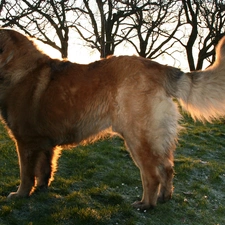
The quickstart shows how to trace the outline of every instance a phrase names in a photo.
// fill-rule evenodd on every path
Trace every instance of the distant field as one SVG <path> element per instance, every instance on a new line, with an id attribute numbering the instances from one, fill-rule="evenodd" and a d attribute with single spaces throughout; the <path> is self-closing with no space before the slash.
<path id="1" fill-rule="evenodd" d="M 0 225 L 69 225 L 149 225 L 179 225 L 183 224 L 194 225 L 225 225 L 225 121 L 218 122 L 212 125 L 208 124 L 195 123 L 186 115 L 181 123 L 186 129 L 181 132 L 178 146 L 175 155 L 175 163 L 174 194 L 172 200 L 163 204 L 159 204 L 155 209 L 144 212 L 140 212 L 131 207 L 131 203 L 141 198 L 142 189 L 139 172 L 124 147 L 123 141 L 117 137 L 97 142 L 93 144 L 63 151 L 62 156 L 59 161 L 59 168 L 54 180 L 46 193 L 37 193 L 29 198 L 10 201 L 5 198 L 12 191 L 16 191 L 19 184 L 19 174 L 18 161 L 14 144 L 9 138 L 1 124 L 0 131 Z"/>

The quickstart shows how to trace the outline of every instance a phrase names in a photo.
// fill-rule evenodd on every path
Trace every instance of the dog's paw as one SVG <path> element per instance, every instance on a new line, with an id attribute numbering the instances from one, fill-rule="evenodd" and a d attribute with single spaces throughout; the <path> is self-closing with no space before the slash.
<path id="1" fill-rule="evenodd" d="M 156 205 L 147 204 L 141 201 L 137 201 L 132 204 L 133 207 L 142 211 L 149 209 L 153 209 L 155 206 Z"/>
<path id="2" fill-rule="evenodd" d="M 8 198 L 9 200 L 11 199 L 22 198 L 30 196 L 28 195 L 22 195 L 17 192 L 12 192 L 7 196 L 7 200 Z"/>
<path id="3" fill-rule="evenodd" d="M 18 192 L 11 192 L 7 197 L 7 199 L 14 199 L 20 197 L 17 193 Z"/>
<path id="4" fill-rule="evenodd" d="M 158 202 L 163 203 L 164 203 L 168 201 L 172 198 L 172 193 L 165 195 L 164 194 L 160 194 L 158 198 Z"/>

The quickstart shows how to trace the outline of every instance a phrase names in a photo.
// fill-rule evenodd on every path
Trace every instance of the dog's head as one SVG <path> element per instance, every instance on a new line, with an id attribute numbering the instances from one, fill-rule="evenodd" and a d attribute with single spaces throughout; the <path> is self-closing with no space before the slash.
<path id="1" fill-rule="evenodd" d="M 32 44 L 28 39 L 28 38 L 21 34 L 13 30 L 1 29 L 0 30 L 0 68 L 2 68 L 12 61 L 15 57 L 19 58 L 28 52 L 30 47 L 32 46 Z"/>
<path id="2" fill-rule="evenodd" d="M 2 29 L 0 31 L 0 68 L 2 68 L 6 65 L 11 61 L 13 57 L 13 53 L 12 42 L 10 37 L 10 33 L 14 32 L 10 30 L 6 30 Z"/>
<path id="3" fill-rule="evenodd" d="M 35 65 L 35 63 L 43 54 L 39 52 L 31 40 L 25 36 L 13 30 L 5 29 L 0 29 L 0 82 L 2 82 L 6 79 L 12 83 L 17 82 L 22 77 L 29 73 L 29 72 Z"/>

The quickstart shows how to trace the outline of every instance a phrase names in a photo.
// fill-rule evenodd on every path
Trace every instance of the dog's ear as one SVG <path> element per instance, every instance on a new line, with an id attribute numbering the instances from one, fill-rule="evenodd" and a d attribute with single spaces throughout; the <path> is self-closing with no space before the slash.
<path id="1" fill-rule="evenodd" d="M 217 60 L 221 61 L 219 60 L 224 60 L 225 58 L 225 35 L 219 42 L 217 46 L 216 47 L 216 56 Z"/>

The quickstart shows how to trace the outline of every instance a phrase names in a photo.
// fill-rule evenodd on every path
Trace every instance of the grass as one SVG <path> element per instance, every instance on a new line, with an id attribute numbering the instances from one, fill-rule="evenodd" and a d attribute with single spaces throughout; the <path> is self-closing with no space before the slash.
<path id="1" fill-rule="evenodd" d="M 174 180 L 175 191 L 172 200 L 163 204 L 158 204 L 155 209 L 141 213 L 131 207 L 131 203 L 141 198 L 142 190 L 139 172 L 125 148 L 122 140 L 117 137 L 100 141 L 86 146 L 80 146 L 73 150 L 64 150 L 59 161 L 59 167 L 54 180 L 46 193 L 37 193 L 26 199 L 7 200 L 6 196 L 12 191 L 16 191 L 19 184 L 19 173 L 18 162 L 14 144 L 7 135 L 2 125 L 0 129 L 0 225 L 41 225 L 45 224 L 52 225 L 86 225 L 114 225 L 118 224 L 129 225 L 141 225 L 150 224 L 164 225 L 197 224 L 212 225 L 225 224 L 225 140 L 225 125 L 223 121 L 210 124 L 195 123 L 186 115 L 181 123 L 186 129 L 182 131 L 175 155 L 175 168 L 176 174 Z"/>

